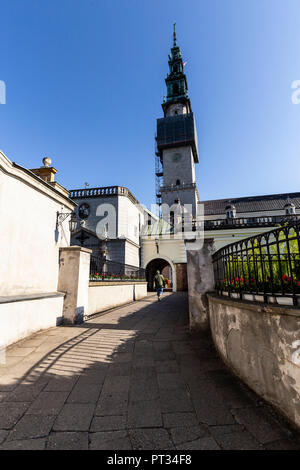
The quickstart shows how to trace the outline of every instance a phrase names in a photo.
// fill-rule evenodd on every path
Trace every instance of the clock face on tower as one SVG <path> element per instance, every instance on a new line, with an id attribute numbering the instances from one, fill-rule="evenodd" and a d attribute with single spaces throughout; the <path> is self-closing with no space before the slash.
<path id="1" fill-rule="evenodd" d="M 172 158 L 173 162 L 177 163 L 178 162 L 180 161 L 182 156 L 181 155 L 180 153 L 175 153 Z"/>

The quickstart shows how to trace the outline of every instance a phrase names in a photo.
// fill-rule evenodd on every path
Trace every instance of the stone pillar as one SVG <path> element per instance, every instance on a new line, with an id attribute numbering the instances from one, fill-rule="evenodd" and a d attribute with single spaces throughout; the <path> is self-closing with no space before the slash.
<path id="1" fill-rule="evenodd" d="M 188 288 L 189 309 L 190 325 L 190 330 L 207 330 L 209 327 L 209 308 L 206 294 L 214 290 L 214 275 L 212 259 L 212 254 L 214 250 L 214 239 L 204 239 L 203 246 L 200 250 L 187 250 L 187 266 Z"/>
<path id="2" fill-rule="evenodd" d="M 78 246 L 60 247 L 59 271 L 58 291 L 66 293 L 64 301 L 63 316 L 63 324 L 72 324 L 81 323 L 88 310 L 88 294 L 89 284 L 90 258 L 91 250 Z"/>

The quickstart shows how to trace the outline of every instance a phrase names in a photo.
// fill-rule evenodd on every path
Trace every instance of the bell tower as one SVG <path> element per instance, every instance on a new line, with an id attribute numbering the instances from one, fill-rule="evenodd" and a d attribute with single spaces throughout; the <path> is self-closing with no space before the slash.
<path id="1" fill-rule="evenodd" d="M 156 189 L 156 198 L 158 204 L 167 204 L 171 207 L 174 204 L 190 204 L 192 207 L 192 215 L 196 219 L 197 211 L 197 204 L 199 200 L 198 192 L 196 187 L 195 170 L 195 163 L 198 163 L 198 155 L 197 138 L 195 120 L 188 94 L 187 78 L 184 72 L 184 67 L 180 49 L 177 44 L 176 32 L 174 23 L 173 46 L 169 55 L 169 72 L 165 80 L 167 88 L 167 95 L 162 105 L 164 117 L 157 120 L 156 151 L 156 176 L 157 180 Z"/>

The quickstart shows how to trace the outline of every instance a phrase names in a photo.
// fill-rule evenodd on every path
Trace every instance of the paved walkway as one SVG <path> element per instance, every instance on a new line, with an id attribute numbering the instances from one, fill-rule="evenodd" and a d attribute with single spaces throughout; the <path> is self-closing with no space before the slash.
<path id="1" fill-rule="evenodd" d="M 7 350 L 6 364 L 0 366 L 0 449 L 103 449 L 110 450 L 147 449 L 151 450 L 232 449 L 300 449 L 300 440 L 273 411 L 229 373 L 217 356 L 207 335 L 190 335 L 187 326 L 187 304 L 185 294 L 166 294 L 160 304 L 153 295 L 143 300 L 95 318 L 81 326 L 55 328 L 32 336 Z"/>

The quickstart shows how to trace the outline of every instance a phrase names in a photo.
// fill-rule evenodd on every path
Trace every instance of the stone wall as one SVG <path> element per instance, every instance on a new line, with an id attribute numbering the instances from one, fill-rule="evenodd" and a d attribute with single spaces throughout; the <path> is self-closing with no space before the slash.
<path id="1" fill-rule="evenodd" d="M 88 316 L 111 308 L 126 304 L 135 300 L 139 300 L 147 295 L 147 282 L 117 281 L 103 281 L 99 282 L 92 282 L 89 284 L 88 295 Z"/>
<path id="2" fill-rule="evenodd" d="M 0 298 L 0 350 L 5 347 L 22 339 L 40 330 L 56 326 L 62 323 L 64 294 L 55 292 L 54 293 L 29 295 Z"/>
<path id="3" fill-rule="evenodd" d="M 272 306 L 251 302 L 227 299 L 213 294 L 208 294 L 210 326 L 215 346 L 226 364 L 245 382 L 260 395 L 276 407 L 293 423 L 300 427 L 300 309 L 288 307 Z"/>
<path id="4" fill-rule="evenodd" d="M 214 239 L 206 239 L 201 250 L 197 250 L 187 249 L 187 265 L 188 287 L 189 308 L 190 328 L 192 330 L 207 330 L 209 327 L 209 315 L 208 308 L 207 293 L 214 290 L 214 276 L 212 260 L 211 256 L 214 249 Z M 189 245 L 193 245 L 190 242 Z"/>
<path id="5" fill-rule="evenodd" d="M 3 227 L 0 233 L 0 296 L 9 296 L 30 295 L 34 293 L 56 292 L 57 288 L 59 269 L 59 248 L 70 244 L 69 219 L 56 226 L 57 212 L 70 213 L 76 205 L 64 195 L 64 191 L 60 192 L 29 171 L 11 162 L 0 150 L 0 215 Z"/>

